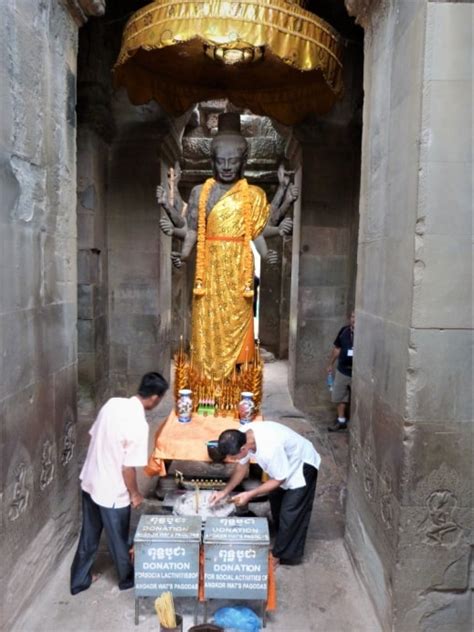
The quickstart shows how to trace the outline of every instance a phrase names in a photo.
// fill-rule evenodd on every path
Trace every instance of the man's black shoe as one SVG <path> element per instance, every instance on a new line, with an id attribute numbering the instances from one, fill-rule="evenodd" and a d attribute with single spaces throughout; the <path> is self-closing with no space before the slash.
<path id="1" fill-rule="evenodd" d="M 333 425 L 327 427 L 328 432 L 336 432 L 343 431 L 347 430 L 347 422 L 342 423 L 337 420 L 332 424 Z"/>
<path id="2" fill-rule="evenodd" d="M 303 559 L 302 558 L 298 558 L 290 559 L 280 558 L 279 560 L 279 564 L 282 565 L 294 566 L 302 564 Z"/>

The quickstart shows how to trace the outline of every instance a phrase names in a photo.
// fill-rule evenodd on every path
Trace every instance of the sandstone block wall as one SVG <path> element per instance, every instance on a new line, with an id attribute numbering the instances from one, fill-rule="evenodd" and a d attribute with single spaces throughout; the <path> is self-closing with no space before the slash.
<path id="1" fill-rule="evenodd" d="M 160 160 L 168 128 L 165 117 L 161 122 L 159 108 L 132 108 L 122 93 L 114 98 L 114 109 L 119 131 L 111 146 L 108 170 L 107 216 L 108 234 L 109 335 L 110 353 L 109 392 L 116 394 L 132 394 L 142 374 L 156 369 L 169 378 L 171 331 L 171 240 L 159 230 L 159 214 L 155 193 L 157 183 L 166 180 L 166 165 L 174 162 Z"/>
<path id="2" fill-rule="evenodd" d="M 109 348 L 108 303 L 108 273 L 107 200 L 109 147 L 115 131 L 115 122 L 111 107 L 111 97 L 113 92 L 111 70 L 116 52 L 114 22 L 109 18 L 104 20 L 92 19 L 81 27 L 79 34 L 77 85 L 77 162 L 78 300 L 78 394 L 79 441 L 83 453 L 89 441 L 88 430 L 97 410 L 104 402 L 108 394 Z"/>
<path id="3" fill-rule="evenodd" d="M 329 116 L 299 126 L 294 133 L 301 145 L 301 158 L 302 170 L 300 211 L 295 218 L 295 233 L 293 245 L 292 288 L 289 353 L 290 360 L 289 375 L 290 391 L 297 406 L 329 421 L 334 413 L 325 381 L 327 361 L 335 338 L 340 328 L 347 323 L 348 312 L 354 304 L 358 218 L 360 129 L 357 112 L 361 98 L 361 47 L 353 46 L 345 56 L 345 97 Z"/>
<path id="4" fill-rule="evenodd" d="M 406 632 L 417 630 L 467 631 L 471 629 L 469 570 L 471 557 L 469 538 L 472 479 L 472 262 L 471 255 L 472 211 L 472 5 L 467 3 L 404 2 L 380 3 L 366 24 L 364 128 L 360 212 L 353 415 L 351 435 L 351 463 L 348 493 L 346 540 L 377 607 L 383 628 Z"/>
<path id="5" fill-rule="evenodd" d="M 88 442 L 87 430 L 98 406 L 102 405 L 107 396 L 109 360 L 108 313 L 108 288 L 106 198 L 108 146 L 94 131 L 87 127 L 79 126 L 77 142 L 78 160 L 77 220 L 78 224 L 78 365 L 79 399 L 79 419 L 85 419 L 84 438 Z"/>
<path id="6" fill-rule="evenodd" d="M 75 101 L 77 29 L 70 15 L 58 1 L 38 2 L 3 2 L 0 29 L 0 172 L 2 195 L 0 211 L 0 349 L 1 491 L 1 602 L 2 622 L 6 629 L 13 629 L 12 622 L 71 543 L 71 532 L 77 519 L 76 416 L 77 353 L 76 334 L 77 305 L 76 250 L 76 186 Z"/>

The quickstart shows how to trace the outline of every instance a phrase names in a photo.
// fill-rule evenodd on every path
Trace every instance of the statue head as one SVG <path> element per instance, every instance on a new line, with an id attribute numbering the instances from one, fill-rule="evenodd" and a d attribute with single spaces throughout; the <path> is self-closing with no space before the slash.
<path id="1" fill-rule="evenodd" d="M 248 144 L 240 129 L 240 118 L 239 114 L 233 113 L 224 113 L 219 115 L 218 122 L 218 131 L 211 144 L 211 158 L 214 177 L 218 181 L 226 184 L 230 184 L 238 180 L 243 176 L 248 150 Z"/>

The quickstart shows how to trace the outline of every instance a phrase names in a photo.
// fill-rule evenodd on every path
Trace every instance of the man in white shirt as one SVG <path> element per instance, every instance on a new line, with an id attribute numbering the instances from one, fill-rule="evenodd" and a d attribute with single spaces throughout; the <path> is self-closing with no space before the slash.
<path id="1" fill-rule="evenodd" d="M 254 459 L 269 476 L 268 480 L 252 490 L 241 493 L 234 497 L 233 501 L 237 506 L 246 504 L 257 496 L 269 494 L 272 514 L 276 530 L 276 537 L 272 552 L 276 564 L 301 564 L 315 494 L 318 471 L 321 459 L 311 442 L 282 424 L 270 421 L 249 423 L 238 430 L 232 429 L 224 431 L 219 438 L 218 448 L 223 456 L 231 456 L 237 463 L 235 470 L 227 485 L 219 492 L 215 492 L 211 498 L 211 503 L 216 504 L 226 497 L 248 474 L 250 459 Z"/>
<path id="2" fill-rule="evenodd" d="M 89 432 L 91 438 L 85 462 L 80 475 L 82 492 L 82 527 L 79 543 L 71 568 L 71 594 L 76 594 L 88 588 L 93 581 L 92 566 L 96 556 L 102 530 L 106 532 L 108 546 L 118 574 L 120 590 L 124 590 L 134 586 L 134 574 L 129 552 L 129 530 L 131 507 L 137 508 L 144 500 L 137 486 L 136 467 L 147 465 L 148 449 L 148 426 L 144 412 L 156 407 L 168 389 L 168 382 L 157 371 L 143 375 L 137 395 L 130 398 L 111 398 L 100 410 L 96 420 Z"/>

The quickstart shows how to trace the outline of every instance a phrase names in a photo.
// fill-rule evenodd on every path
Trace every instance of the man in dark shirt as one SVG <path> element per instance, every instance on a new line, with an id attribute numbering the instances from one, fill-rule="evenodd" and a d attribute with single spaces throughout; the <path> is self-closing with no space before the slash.
<path id="1" fill-rule="evenodd" d="M 332 373 L 334 363 L 337 358 L 337 364 L 332 391 L 332 400 L 337 406 L 337 418 L 332 426 L 328 426 L 328 431 L 335 432 L 347 429 L 347 425 L 346 408 L 350 401 L 352 372 L 353 348 L 354 335 L 355 313 L 352 311 L 349 324 L 340 330 L 334 342 L 334 346 L 332 351 L 327 369 L 328 373 Z"/>

